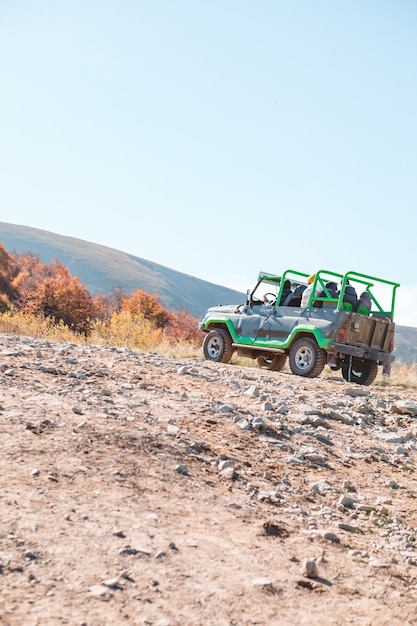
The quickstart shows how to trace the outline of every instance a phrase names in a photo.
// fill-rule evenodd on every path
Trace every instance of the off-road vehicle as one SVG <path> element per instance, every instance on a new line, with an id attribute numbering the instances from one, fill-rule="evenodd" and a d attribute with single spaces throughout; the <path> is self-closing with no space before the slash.
<path id="1" fill-rule="evenodd" d="M 253 290 L 248 290 L 245 303 L 234 305 L 221 305 L 209 309 L 198 327 L 207 333 L 203 343 L 203 350 L 206 360 L 228 363 L 234 354 L 255 359 L 260 367 L 277 371 L 282 370 L 288 358 L 291 371 L 297 375 L 311 378 L 319 376 L 327 362 L 332 370 L 341 370 L 344 380 L 368 386 L 375 380 L 380 364 L 383 368 L 383 374 L 389 375 L 394 358 L 394 313 L 396 290 L 400 284 L 351 271 L 341 274 L 326 270 L 319 270 L 313 276 L 293 270 L 287 270 L 280 276 L 261 272 Z M 311 291 L 306 306 L 301 306 L 302 293 L 308 286 Z"/>

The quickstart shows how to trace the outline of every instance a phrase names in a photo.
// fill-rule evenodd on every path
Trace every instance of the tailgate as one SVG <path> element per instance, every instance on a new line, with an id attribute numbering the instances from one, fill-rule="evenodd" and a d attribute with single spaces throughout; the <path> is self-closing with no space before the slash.
<path id="1" fill-rule="evenodd" d="M 389 353 L 392 352 L 393 348 L 395 325 L 391 320 L 370 316 L 366 316 L 354 313 L 352 313 L 350 319 L 347 324 L 344 343 L 355 346 L 361 347 L 365 347 Z"/>

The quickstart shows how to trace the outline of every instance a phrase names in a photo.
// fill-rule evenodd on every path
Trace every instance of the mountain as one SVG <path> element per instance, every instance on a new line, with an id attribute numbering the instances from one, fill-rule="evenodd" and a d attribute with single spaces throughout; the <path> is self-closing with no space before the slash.
<path id="1" fill-rule="evenodd" d="M 244 294 L 182 273 L 150 261 L 108 247 L 30 227 L 0 222 L 0 241 L 8 251 L 22 253 L 30 251 L 37 255 L 43 263 L 48 263 L 55 259 L 61 262 L 84 283 L 92 295 L 109 293 L 114 287 L 120 287 L 130 294 L 138 288 L 150 293 L 157 293 L 163 306 L 172 311 L 178 311 L 184 308 L 191 314 L 200 318 L 211 305 L 241 303 L 245 300 Z M 406 363 L 417 363 L 417 328 L 396 325 L 396 356 Z M 254 278 L 260 268 L 254 267 Z"/>
<path id="2" fill-rule="evenodd" d="M 196 317 L 201 317 L 209 307 L 224 303 L 242 303 L 245 299 L 244 294 L 194 277 L 168 268 L 153 262 L 107 247 L 75 238 L 69 237 L 30 227 L 0 222 L 0 240 L 8 252 L 24 253 L 29 251 L 37 255 L 43 263 L 49 263 L 53 260 L 58 260 L 87 287 L 91 295 L 107 294 L 114 288 L 121 288 L 131 294 L 138 288 L 150 293 L 157 293 L 163 306 L 172 311 L 179 311 L 183 308 Z"/>

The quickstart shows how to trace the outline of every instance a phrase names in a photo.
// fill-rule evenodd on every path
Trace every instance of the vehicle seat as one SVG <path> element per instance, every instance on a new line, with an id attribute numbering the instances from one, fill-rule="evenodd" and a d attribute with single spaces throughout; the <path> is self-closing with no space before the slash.
<path id="1" fill-rule="evenodd" d="M 334 282 L 329 282 L 325 284 L 327 285 L 326 286 L 333 298 L 337 298 L 338 297 L 338 293 L 337 284 Z"/>
<path id="2" fill-rule="evenodd" d="M 369 292 L 365 291 L 361 293 L 356 305 L 355 311 L 361 314 L 365 315 L 369 315 L 372 305 L 371 298 Z"/>
<path id="3" fill-rule="evenodd" d="M 339 296 L 337 285 L 335 282 L 327 282 L 326 286 L 333 299 L 337 299 Z M 337 302 L 329 302 L 327 303 L 323 303 L 324 307 L 330 309 L 335 309 L 337 306 Z"/>
<path id="4" fill-rule="evenodd" d="M 342 309 L 348 311 L 354 311 L 356 307 L 357 297 L 355 289 L 351 285 L 346 285 L 345 290 L 344 296 L 343 298 Z"/>
<path id="5" fill-rule="evenodd" d="M 293 291 L 291 289 L 291 284 L 289 280 L 285 280 L 284 285 L 283 291 L 281 297 L 279 305 L 281 306 L 286 305 L 286 302 L 290 300 L 292 295 L 293 295 Z"/>
<path id="6" fill-rule="evenodd" d="M 326 283 L 326 287 L 329 293 L 331 298 L 338 298 L 337 287 L 337 283 L 333 282 Z M 314 301 L 313 306 L 317 308 L 336 308 L 336 302 Z M 321 290 L 317 297 L 326 298 L 328 297 L 327 293 L 323 290 Z"/>
<path id="7" fill-rule="evenodd" d="M 306 288 L 306 285 L 300 285 L 295 288 L 295 289 L 289 300 L 286 304 L 288 306 L 299 307 L 301 304 L 302 294 Z"/>

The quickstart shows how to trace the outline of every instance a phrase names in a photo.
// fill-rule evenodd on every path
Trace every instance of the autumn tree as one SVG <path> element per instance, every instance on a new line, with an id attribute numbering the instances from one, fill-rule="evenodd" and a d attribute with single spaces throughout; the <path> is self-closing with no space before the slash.
<path id="1" fill-rule="evenodd" d="M 27 276 L 31 276 L 38 270 L 43 266 L 39 256 L 29 251 L 29 252 L 18 254 L 17 253 L 13 254 L 13 258 L 15 263 L 19 269 L 19 273 L 21 273 Z"/>
<path id="2" fill-rule="evenodd" d="M 41 261 L 40 257 L 31 252 L 21 253 L 23 254 L 14 253 L 12 254 L 14 270 L 14 278 L 12 283 L 13 291 L 12 303 L 19 308 L 22 298 L 25 298 L 26 285 L 30 284 L 32 277 L 41 272 L 44 265 Z"/>
<path id="3" fill-rule="evenodd" d="M 115 287 L 108 295 L 99 294 L 93 297 L 92 302 L 92 308 L 93 306 L 92 315 L 93 319 L 97 319 L 101 320 L 110 319 L 113 314 L 121 311 L 123 307 L 123 301 L 129 298 L 129 294 L 120 287 Z"/>
<path id="4" fill-rule="evenodd" d="M 166 327 L 164 335 L 171 343 L 188 343 L 194 345 L 201 345 L 205 334 L 198 327 L 198 319 L 191 315 L 184 308 L 180 312 L 172 314 L 170 322 Z"/>
<path id="5" fill-rule="evenodd" d="M 0 242 L 0 294 L 4 296 L 8 297 L 10 292 L 10 267 L 12 262 L 12 258 L 7 252 L 2 244 Z"/>
<path id="6" fill-rule="evenodd" d="M 92 318 L 96 320 L 104 320 L 110 318 L 111 314 L 108 304 L 107 297 L 101 294 L 98 294 L 92 298 Z"/>
<path id="7" fill-rule="evenodd" d="M 21 288 L 21 308 L 29 314 L 42 315 L 52 318 L 56 321 L 61 321 L 71 329 L 88 335 L 90 318 L 92 313 L 92 304 L 91 297 L 86 287 L 79 281 L 78 277 L 72 276 L 67 268 L 61 262 L 55 261 L 46 265 L 41 264 L 33 268 L 32 273 L 26 279 Z"/>
<path id="8" fill-rule="evenodd" d="M 2 297 L 2 308 L 6 307 L 18 297 L 18 286 L 17 277 L 20 272 L 13 256 L 6 251 L 3 244 L 0 243 L 0 294 Z"/>
<path id="9" fill-rule="evenodd" d="M 0 272 L 4 272 L 7 271 L 12 259 L 8 252 L 5 250 L 4 246 L 1 242 L 0 245 Z"/>
<path id="10" fill-rule="evenodd" d="M 122 306 L 122 310 L 126 311 L 133 315 L 139 315 L 152 322 L 159 329 L 165 328 L 170 322 L 172 318 L 172 314 L 161 305 L 158 295 L 154 293 L 151 294 L 139 289 L 134 292 L 132 296 L 123 300 Z"/>

